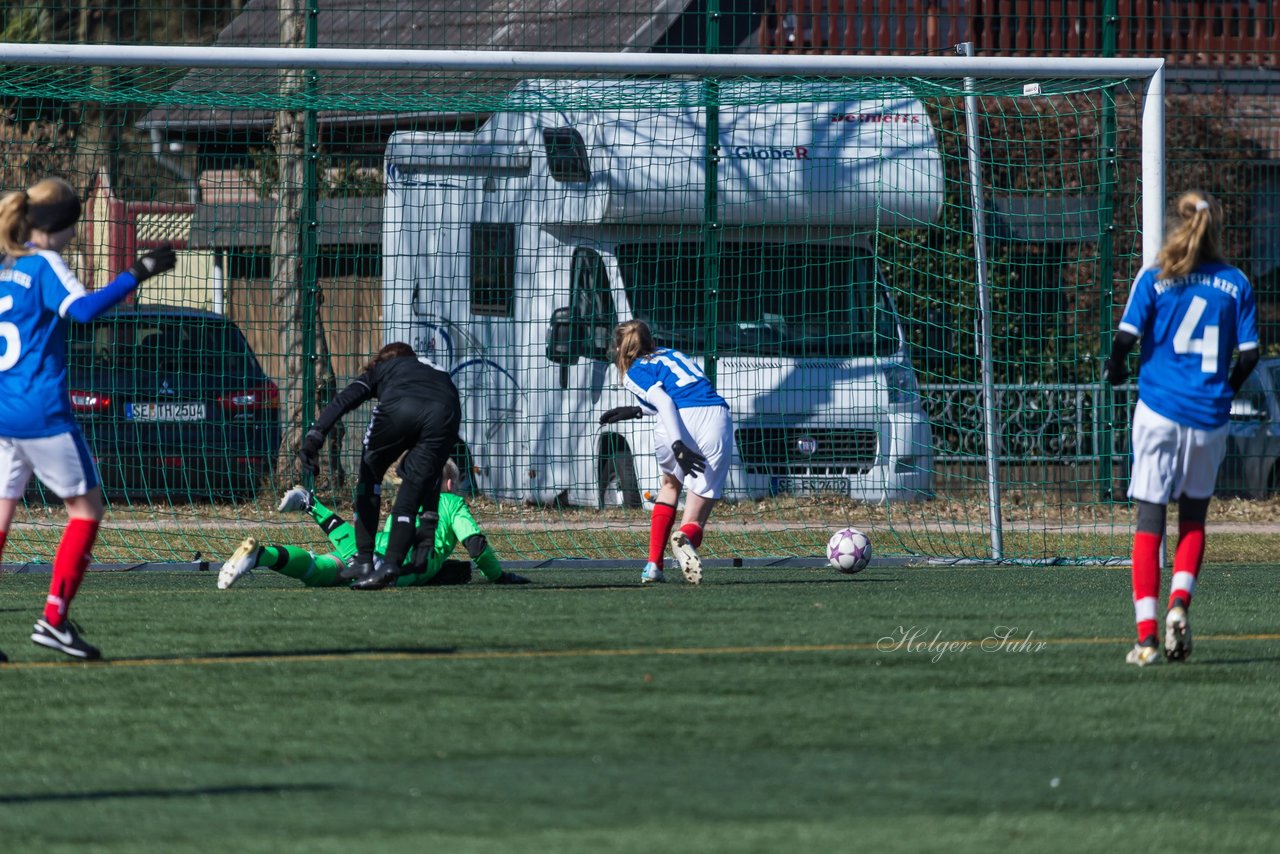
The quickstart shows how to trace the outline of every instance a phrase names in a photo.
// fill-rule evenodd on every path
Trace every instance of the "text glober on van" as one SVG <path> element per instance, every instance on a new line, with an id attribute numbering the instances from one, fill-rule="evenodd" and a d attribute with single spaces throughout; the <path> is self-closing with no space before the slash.
<path id="1" fill-rule="evenodd" d="M 751 159 L 766 160 L 770 159 L 803 160 L 809 160 L 809 148 L 802 146 L 787 148 L 737 146 L 726 149 L 726 157 L 732 159 Z"/>

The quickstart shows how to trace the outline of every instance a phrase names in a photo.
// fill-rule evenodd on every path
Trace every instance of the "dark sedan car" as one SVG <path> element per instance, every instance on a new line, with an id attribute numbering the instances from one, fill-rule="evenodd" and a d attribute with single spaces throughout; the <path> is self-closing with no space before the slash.
<path id="1" fill-rule="evenodd" d="M 269 473 L 281 441 L 278 390 L 262 369 L 239 329 L 225 317 L 205 311 L 158 305 L 122 306 L 88 324 L 73 324 L 69 346 L 69 383 L 72 407 L 97 460 L 108 496 L 162 503 L 254 495 L 264 474 Z"/>
<path id="2" fill-rule="evenodd" d="M 1269 498 L 1280 494 L 1280 393 L 1280 358 L 1263 358 L 1232 402 L 1227 455 L 1219 475 L 1217 491 L 1223 494 L 1238 494 L 1255 498 Z"/>

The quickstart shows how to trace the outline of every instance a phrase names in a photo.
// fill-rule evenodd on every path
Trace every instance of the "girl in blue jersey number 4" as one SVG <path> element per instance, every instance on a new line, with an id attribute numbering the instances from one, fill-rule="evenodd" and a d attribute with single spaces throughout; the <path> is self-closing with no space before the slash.
<path id="1" fill-rule="evenodd" d="M 662 476 L 659 494 L 653 508 L 648 559 L 642 573 L 641 583 L 664 582 L 663 555 L 668 542 L 687 582 L 698 585 L 702 577 L 701 561 L 697 553 L 712 508 L 721 495 L 733 454 L 733 428 L 729 407 L 697 365 L 685 354 L 673 349 L 657 347 L 649 327 L 641 320 L 620 323 L 614 334 L 615 363 L 624 386 L 641 400 L 642 406 L 619 407 L 606 412 L 600 419 L 601 425 L 655 414 L 654 446 Z M 679 494 L 686 485 L 688 489 L 681 528 L 672 532 Z"/>
<path id="2" fill-rule="evenodd" d="M 81 659 L 99 659 L 99 650 L 84 640 L 66 614 L 88 565 L 104 509 L 97 468 L 72 414 L 69 397 L 66 347 L 68 318 L 87 323 L 132 293 L 143 280 L 174 268 L 176 255 L 168 243 L 138 258 L 129 268 L 100 290 L 88 293 L 58 254 L 74 236 L 82 206 L 73 188 L 62 179 L 50 178 L 0 199 L 0 405 L 0 547 L 2 551 L 19 502 L 32 474 L 64 501 L 70 518 L 54 556 L 52 581 L 42 617 L 34 623 L 32 642 Z"/>
<path id="3" fill-rule="evenodd" d="M 1138 507 L 1132 558 L 1132 582 L 1138 641 L 1125 661 L 1142 667 L 1162 661 L 1157 632 L 1157 599 L 1160 585 L 1159 554 L 1169 500 L 1179 501 L 1179 532 L 1165 624 L 1163 658 L 1181 662 L 1191 655 L 1192 641 L 1188 613 L 1203 557 L 1207 513 L 1219 466 L 1225 456 L 1231 400 L 1257 364 L 1259 353 L 1255 300 L 1249 281 L 1242 272 L 1224 261 L 1219 248 L 1222 218 L 1221 205 L 1207 193 L 1192 190 L 1176 201 L 1176 222 L 1152 267 L 1142 269 L 1134 283 L 1104 368 L 1105 378 L 1114 386 L 1128 377 L 1124 358 L 1141 338 L 1139 396 L 1132 422 L 1133 465 L 1128 493 Z"/>

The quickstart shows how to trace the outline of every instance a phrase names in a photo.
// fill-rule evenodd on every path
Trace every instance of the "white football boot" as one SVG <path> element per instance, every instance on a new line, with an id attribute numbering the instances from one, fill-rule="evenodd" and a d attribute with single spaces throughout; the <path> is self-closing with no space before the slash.
<path id="1" fill-rule="evenodd" d="M 257 540 L 253 537 L 246 537 L 235 552 L 224 562 L 219 572 L 217 583 L 217 589 L 227 589 L 243 576 L 249 573 L 255 564 L 259 549 Z"/>
<path id="2" fill-rule="evenodd" d="M 698 585 L 702 579 L 702 563 L 697 553 L 685 533 L 677 529 L 672 533 L 669 541 L 670 547 L 680 566 L 685 581 L 691 584 Z"/>

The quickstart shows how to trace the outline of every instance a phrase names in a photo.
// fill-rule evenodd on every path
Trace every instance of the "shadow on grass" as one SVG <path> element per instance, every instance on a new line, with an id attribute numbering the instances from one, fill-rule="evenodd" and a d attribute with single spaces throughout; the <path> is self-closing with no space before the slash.
<path id="1" fill-rule="evenodd" d="M 324 659 L 378 655 L 445 656 L 457 653 L 458 647 L 429 646 L 395 646 L 379 647 L 369 646 L 365 647 L 344 647 L 310 648 L 303 650 L 275 649 L 249 650 L 230 652 L 203 652 L 166 656 L 110 657 L 109 662 L 116 663 L 172 661 L 259 660 L 276 658 L 294 660 L 313 658 Z"/>
<path id="2" fill-rule="evenodd" d="M 895 583 L 901 580 L 895 577 L 857 578 L 844 577 L 820 579 L 768 579 L 718 578 L 710 571 L 704 576 L 703 587 L 783 585 L 826 586 L 842 584 Z M 521 589 L 531 594 L 538 591 L 559 592 L 586 590 L 623 590 L 656 589 L 666 587 L 693 587 L 679 579 L 678 570 L 674 570 L 675 577 L 663 584 L 615 583 L 574 584 L 570 583 L 552 585 L 544 582 Z"/>
<path id="3" fill-rule="evenodd" d="M 279 785 L 239 785 L 185 789 L 100 790 L 76 792 L 55 792 L 38 794 L 6 795 L 0 794 L 0 805 L 15 804 L 15 805 L 54 802 L 75 802 L 117 799 L 183 798 L 214 796 L 227 796 L 319 792 L 333 791 L 340 787 L 333 784 L 283 784 Z"/>
<path id="4" fill-rule="evenodd" d="M 652 589 L 655 585 L 643 585 L 638 582 L 618 583 L 614 584 L 606 583 L 575 584 L 569 583 L 552 585 L 545 583 L 541 583 L 536 587 L 523 588 L 530 595 L 540 592 L 569 592 L 587 590 L 629 590 Z M 681 586 L 684 582 L 676 582 L 675 584 L 657 585 L 658 587 L 667 586 Z"/>
<path id="5" fill-rule="evenodd" d="M 860 577 L 844 576 L 842 577 L 815 579 L 784 579 L 736 580 L 728 583 L 750 585 L 789 585 L 824 586 L 848 584 L 895 583 L 902 580 L 895 577 Z"/>

